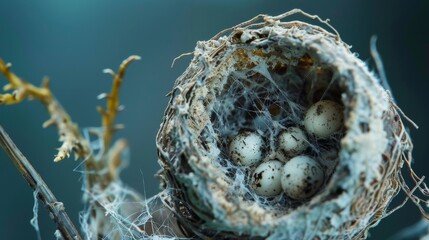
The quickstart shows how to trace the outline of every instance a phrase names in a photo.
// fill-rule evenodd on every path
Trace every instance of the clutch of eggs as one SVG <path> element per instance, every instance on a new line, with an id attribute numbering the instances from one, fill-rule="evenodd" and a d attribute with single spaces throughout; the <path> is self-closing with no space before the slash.
<path id="1" fill-rule="evenodd" d="M 254 169 L 251 174 L 249 185 L 257 195 L 271 197 L 284 193 L 291 199 L 299 200 L 308 199 L 322 189 L 326 177 L 323 166 L 313 157 L 302 153 L 310 146 L 309 136 L 313 136 L 314 139 L 326 139 L 338 132 L 342 129 L 343 113 L 342 114 L 343 107 L 338 103 L 328 100 L 321 100 L 310 106 L 307 111 L 303 120 L 304 130 L 297 126 L 288 127 L 277 136 L 278 148 L 284 152 L 288 157 L 285 163 L 277 159 L 271 159 L 263 161 L 264 157 L 264 149 L 266 144 L 263 137 L 255 131 L 246 131 L 242 132 L 233 138 L 230 143 L 228 148 L 231 161 L 235 164 L 242 167 L 253 167 Z"/>

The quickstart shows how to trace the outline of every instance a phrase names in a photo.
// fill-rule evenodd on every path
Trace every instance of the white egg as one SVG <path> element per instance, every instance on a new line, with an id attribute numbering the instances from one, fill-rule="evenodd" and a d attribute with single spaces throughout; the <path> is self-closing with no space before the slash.
<path id="1" fill-rule="evenodd" d="M 234 137 L 229 146 L 229 151 L 232 161 L 238 165 L 245 166 L 249 166 L 257 163 L 262 160 L 263 156 L 263 148 L 264 142 L 262 138 L 259 134 L 252 132 L 244 132 Z"/>
<path id="2" fill-rule="evenodd" d="M 305 116 L 304 123 L 306 129 L 309 133 L 313 134 L 318 137 L 322 138 L 326 138 L 341 129 L 342 124 L 343 120 L 343 107 L 339 104 L 335 102 L 328 100 L 322 100 L 312 105 L 308 110 Z"/>
<path id="3" fill-rule="evenodd" d="M 302 152 L 308 147 L 308 143 L 307 138 L 305 134 L 300 128 L 296 127 L 289 127 L 279 135 L 278 139 L 279 143 L 279 147 L 288 153 L 288 155 L 298 154 Z"/>
<path id="4" fill-rule="evenodd" d="M 298 200 L 306 199 L 312 196 L 319 191 L 324 181 L 324 172 L 321 166 L 313 159 L 307 156 L 301 155 L 293 158 L 288 161 L 284 166 L 282 170 L 281 183 L 284 192 L 291 198 Z"/>
<path id="5" fill-rule="evenodd" d="M 254 190 L 256 194 L 263 196 L 276 196 L 282 192 L 281 179 L 281 174 L 283 165 L 280 161 L 276 160 L 271 160 L 261 164 L 256 168 L 251 177 L 251 185 Z"/>

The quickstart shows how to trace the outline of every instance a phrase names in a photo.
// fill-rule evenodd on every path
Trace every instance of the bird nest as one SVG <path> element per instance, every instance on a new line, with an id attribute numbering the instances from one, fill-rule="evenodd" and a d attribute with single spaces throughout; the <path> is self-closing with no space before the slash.
<path id="1" fill-rule="evenodd" d="M 414 190 L 407 187 L 400 171 L 404 163 L 409 167 L 412 144 L 399 115 L 400 111 L 394 103 L 389 93 L 381 85 L 379 80 L 340 38 L 334 29 L 330 32 L 320 27 L 299 21 L 282 22 L 281 19 L 297 11 L 274 17 L 260 16 L 222 32 L 210 40 L 197 43 L 193 59 L 186 71 L 177 79 L 157 137 L 157 142 L 163 191 L 161 196 L 164 204 L 173 211 L 180 225 L 188 236 L 225 239 L 230 238 L 307 239 L 337 239 L 364 238 L 369 229 L 390 213 L 389 204 L 402 188 L 408 193 L 409 198 L 418 201 L 412 194 Z M 265 194 L 258 191 L 258 166 L 274 160 L 279 162 L 278 176 L 284 174 L 291 159 L 303 156 L 313 160 L 321 172 L 317 184 L 311 185 L 307 180 L 297 187 L 304 195 L 288 194 L 286 185 L 265 185 L 276 194 Z M 326 135 L 321 135 L 306 125 L 312 107 L 323 101 L 334 103 L 339 115 L 332 121 L 340 121 L 340 125 Z M 251 154 L 256 147 L 257 159 L 249 164 L 242 164 L 231 147 L 237 136 L 247 136 L 251 134 L 257 135 L 260 142 L 249 148 L 242 154 Z M 301 143 L 305 145 L 299 152 L 288 151 L 278 136 L 292 128 L 302 130 L 304 138 Z M 422 180 L 412 173 L 413 180 L 420 186 Z M 319 126 L 323 131 L 329 128 L 327 121 Z M 293 174 L 300 171 L 298 167 L 287 170 Z M 323 114 L 323 109 L 318 109 L 315 116 Z M 301 169 L 307 177 L 312 175 Z"/>

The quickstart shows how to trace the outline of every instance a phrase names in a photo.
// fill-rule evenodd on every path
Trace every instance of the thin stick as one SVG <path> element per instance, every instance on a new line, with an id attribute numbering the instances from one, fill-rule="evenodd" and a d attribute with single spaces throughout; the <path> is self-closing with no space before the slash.
<path id="1" fill-rule="evenodd" d="M 34 191 L 38 190 L 38 198 L 43 202 L 47 209 L 52 215 L 58 229 L 61 233 L 63 238 L 69 240 L 78 240 L 82 239 L 79 234 L 79 233 L 70 219 L 65 210 L 63 203 L 58 201 L 41 177 L 22 153 L 17 147 L 0 124 L 0 144 L 11 160 L 27 182 Z"/>
<path id="2" fill-rule="evenodd" d="M 112 86 L 110 93 L 106 95 L 107 99 L 106 110 L 99 106 L 97 109 L 100 113 L 102 117 L 102 125 L 104 129 L 103 137 L 103 146 L 104 150 L 103 154 L 107 154 L 110 146 L 113 134 L 116 129 L 114 123 L 117 114 L 120 109 L 119 98 L 119 90 L 122 83 L 125 72 L 126 69 L 131 62 L 138 60 L 140 60 L 140 56 L 132 55 L 126 59 L 122 62 L 117 73 L 110 69 L 105 69 L 104 72 L 110 74 L 114 78 Z"/>

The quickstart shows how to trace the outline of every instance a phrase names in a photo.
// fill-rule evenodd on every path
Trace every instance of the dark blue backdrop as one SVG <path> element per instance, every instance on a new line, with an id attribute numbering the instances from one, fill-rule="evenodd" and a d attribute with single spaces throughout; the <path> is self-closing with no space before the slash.
<path id="1" fill-rule="evenodd" d="M 123 85 L 121 100 L 127 107 L 118 120 L 126 125 L 126 129 L 117 135 L 129 138 L 132 162 L 123 175 L 124 181 L 150 197 L 158 191 L 158 181 L 153 177 L 158 167 L 154 140 L 167 102 L 164 96 L 170 89 L 174 81 L 184 70 L 190 58 L 179 59 L 174 69 L 169 68 L 173 58 L 184 52 L 193 51 L 196 41 L 208 39 L 219 31 L 248 19 L 260 13 L 276 15 L 297 7 L 331 20 L 344 39 L 370 66 L 374 66 L 369 54 L 369 40 L 372 34 L 378 34 L 378 47 L 384 61 L 386 72 L 397 100 L 402 109 L 421 126 L 419 130 L 411 130 L 415 145 L 415 166 L 419 174 L 429 174 L 429 163 L 424 152 L 427 147 L 428 126 L 427 93 L 429 85 L 429 43 L 428 39 L 429 25 L 429 5 L 427 1 L 350 1 L 334 0 L 330 1 L 290 0 L 259 1 L 255 0 L 211 1 L 122 0 L 62 1 L 54 0 L 32 1 L 0 0 L 0 57 L 14 64 L 13 70 L 25 79 L 38 84 L 45 74 L 51 78 L 52 90 L 80 127 L 99 126 L 100 118 L 94 107 L 104 103 L 96 100 L 96 96 L 110 88 L 111 78 L 101 72 L 108 67 L 115 69 L 124 58 L 131 54 L 141 55 L 143 59 L 130 67 Z M 52 160 L 55 149 L 59 144 L 55 129 L 42 129 L 41 125 L 48 117 L 42 106 L 36 102 L 25 102 L 16 106 L 0 106 L 0 122 L 45 179 L 59 199 L 63 201 L 74 222 L 78 223 L 78 212 L 82 209 L 81 196 L 81 175 L 73 171 L 79 163 L 70 159 L 54 164 Z M 32 217 L 32 193 L 4 153 L 0 151 L 0 239 L 36 239 L 36 234 L 28 222 Z M 416 208 L 409 204 L 372 230 L 372 239 L 383 239 L 419 219 Z M 42 239 L 53 239 L 54 225 L 43 208 L 39 210 Z M 0 77 L 0 84 L 6 82 Z"/>

